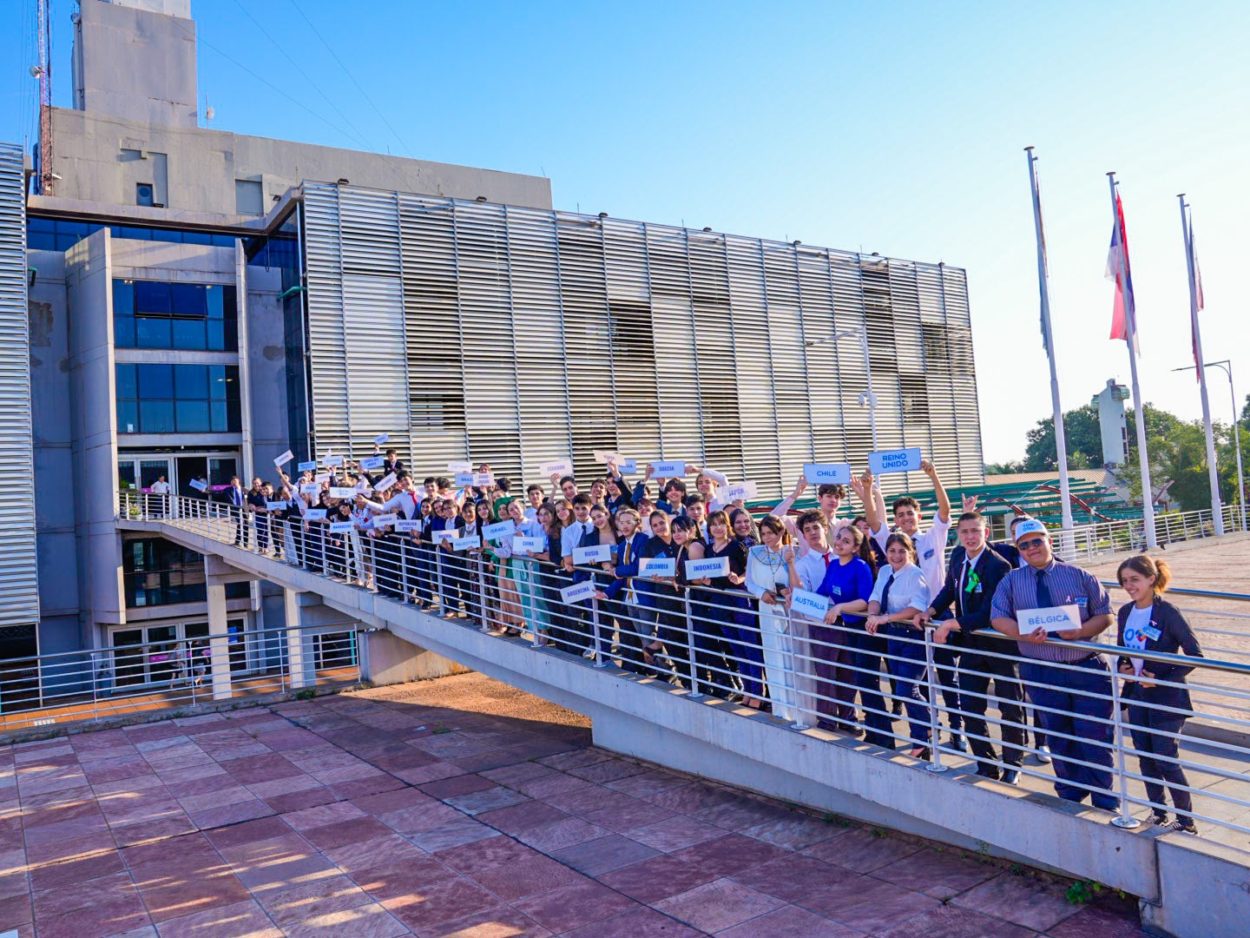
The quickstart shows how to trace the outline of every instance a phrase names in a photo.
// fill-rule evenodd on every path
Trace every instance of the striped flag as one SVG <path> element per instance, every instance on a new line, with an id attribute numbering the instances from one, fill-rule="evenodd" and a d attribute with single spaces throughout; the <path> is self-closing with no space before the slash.
<path id="1" fill-rule="evenodd" d="M 1130 343 L 1134 353 L 1140 354 L 1135 313 L 1135 303 L 1131 275 L 1131 270 L 1122 202 L 1117 191 L 1115 198 L 1115 218 L 1106 268 L 1106 278 L 1115 282 L 1116 288 L 1113 311 L 1113 318 L 1110 335 L 1110 339 L 1122 339 Z"/>
<path id="2" fill-rule="evenodd" d="M 1200 359 L 1200 342 L 1196 312 L 1204 309 L 1204 298 L 1200 270 L 1194 244 L 1192 225 L 1192 219 L 1189 224 L 1188 238 L 1187 239 L 1194 279 L 1196 307 L 1195 314 L 1191 320 L 1191 344 L 1194 360 L 1197 380 L 1202 383 L 1204 375 L 1203 364 Z"/>

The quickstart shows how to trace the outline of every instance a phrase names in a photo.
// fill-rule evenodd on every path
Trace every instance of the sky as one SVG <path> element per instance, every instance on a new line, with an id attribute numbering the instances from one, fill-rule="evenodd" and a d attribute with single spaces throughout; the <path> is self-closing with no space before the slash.
<path id="1" fill-rule="evenodd" d="M 1141 340 L 1143 399 L 1190 419 L 1202 414 L 1195 378 L 1169 369 L 1191 365 L 1188 290 L 1177 194 L 1185 191 L 1191 204 L 1207 307 L 1201 315 L 1206 360 L 1231 358 L 1242 398 L 1250 390 L 1244 298 L 1235 279 L 1247 253 L 1250 56 L 1250 5 L 1243 2 L 849 3 L 648 2 L 621 4 L 300 0 L 191 0 L 199 34 L 201 122 L 218 129 L 549 176 L 556 207 L 946 263 L 968 270 L 985 460 L 992 463 L 1023 456 L 1026 430 L 1051 413 L 1047 365 L 1038 327 L 1036 252 L 1024 146 L 1036 146 L 1049 251 L 1051 302 L 1063 408 L 1086 405 L 1110 378 L 1130 382 L 1126 344 L 1108 340 L 1114 286 L 1103 278 L 1112 222 L 1107 171 L 1118 173 L 1133 265 Z M 0 0 L 0 139 L 26 143 L 35 137 L 35 0 Z M 52 0 L 54 104 L 70 107 L 71 0 Z M 1231 419 L 1227 381 L 1210 370 L 1214 419 Z"/>

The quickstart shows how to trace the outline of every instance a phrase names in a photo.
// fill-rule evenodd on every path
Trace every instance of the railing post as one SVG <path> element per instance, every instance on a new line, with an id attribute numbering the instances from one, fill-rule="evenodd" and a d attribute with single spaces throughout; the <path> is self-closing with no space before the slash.
<path id="1" fill-rule="evenodd" d="M 938 773 L 945 772 L 948 767 L 942 763 L 940 747 L 940 726 L 937 707 L 937 692 L 938 678 L 935 660 L 934 642 L 932 638 L 934 629 L 930 624 L 923 629 L 926 666 L 926 677 L 929 717 L 930 747 L 930 761 L 926 768 L 929 772 Z"/>
<path id="2" fill-rule="evenodd" d="M 1118 778 L 1120 812 L 1111 822 L 1115 826 L 1126 829 L 1137 828 L 1141 822 L 1130 815 L 1127 796 L 1127 780 L 1125 769 L 1120 683 L 1121 679 L 1113 658 L 1111 673 L 1113 712 L 1114 743 L 1116 754 L 1116 767 Z"/>
<path id="3" fill-rule="evenodd" d="M 689 695 L 691 699 L 699 699 L 704 696 L 699 690 L 697 674 L 697 660 L 695 640 L 691 610 L 689 588 L 683 594 L 683 600 L 684 616 L 686 629 L 689 671 L 689 678 L 691 683 Z"/>
<path id="4" fill-rule="evenodd" d="M 805 656 L 806 639 L 799 637 L 796 625 L 796 618 L 790 610 L 786 610 L 787 632 L 791 642 L 790 669 L 791 688 L 794 700 L 795 718 L 790 725 L 790 729 L 805 730 L 812 727 L 804 721 L 805 710 L 804 706 L 806 693 L 800 691 L 800 685 L 806 688 L 809 682 L 808 677 L 800 677 L 801 661 Z M 803 627 L 806 633 L 806 623 Z"/>
<path id="5" fill-rule="evenodd" d="M 436 578 L 436 583 L 438 594 L 439 612 L 440 616 L 446 617 L 447 613 L 447 608 L 444 590 L 442 566 L 442 558 L 443 550 L 441 542 L 434 542 L 433 549 L 435 556 Z"/>
<path id="6" fill-rule="evenodd" d="M 591 625 L 596 656 L 594 667 L 598 669 L 606 668 L 609 663 L 607 654 L 602 646 L 600 627 L 600 615 L 599 604 L 597 596 L 592 594 L 591 599 Z"/>
<path id="7" fill-rule="evenodd" d="M 483 551 L 478 554 L 478 577 L 479 597 L 480 631 L 487 633 L 491 631 L 487 610 L 486 560 L 486 555 Z"/>
<path id="8" fill-rule="evenodd" d="M 412 595 L 409 582 L 409 574 L 407 558 L 407 544 L 409 539 L 407 537 L 399 536 L 399 547 L 398 556 L 400 571 L 400 584 L 403 595 L 402 602 L 407 603 L 411 602 Z M 375 584 L 378 578 L 378 565 L 375 560 L 374 571 Z M 401 532 L 396 532 L 398 537 Z"/>

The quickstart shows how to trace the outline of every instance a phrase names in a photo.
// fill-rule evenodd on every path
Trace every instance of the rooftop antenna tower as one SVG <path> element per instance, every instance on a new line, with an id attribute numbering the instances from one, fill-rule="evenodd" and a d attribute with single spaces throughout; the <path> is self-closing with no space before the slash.
<path id="1" fill-rule="evenodd" d="M 50 9 L 50 0 L 37 0 L 38 36 L 38 47 L 39 63 L 37 67 L 40 105 L 39 120 L 39 194 L 52 195 L 54 187 L 51 103 Z"/>

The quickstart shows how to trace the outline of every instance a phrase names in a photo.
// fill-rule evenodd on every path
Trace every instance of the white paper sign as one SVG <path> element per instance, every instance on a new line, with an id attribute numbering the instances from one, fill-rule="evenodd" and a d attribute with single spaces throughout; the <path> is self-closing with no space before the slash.
<path id="1" fill-rule="evenodd" d="M 920 470 L 921 452 L 919 447 L 896 450 L 873 452 L 869 454 L 869 466 L 873 473 L 877 475 Z"/>
<path id="2" fill-rule="evenodd" d="M 379 469 L 383 467 L 385 463 L 384 457 L 380 456 L 372 456 L 363 458 L 359 461 L 360 469 L 367 470 Z"/>
<path id="3" fill-rule="evenodd" d="M 611 549 L 613 545 L 607 544 L 597 545 L 573 548 L 572 557 L 574 564 L 581 565 L 611 561 L 612 557 Z"/>
<path id="4" fill-rule="evenodd" d="M 323 461 L 324 466 L 331 468 L 338 467 L 343 465 L 343 456 L 326 456 Z"/>
<path id="5" fill-rule="evenodd" d="M 728 503 L 740 500 L 746 500 L 756 498 L 758 494 L 758 488 L 757 483 L 750 481 L 744 481 L 726 486 L 721 492 L 721 500 Z"/>
<path id="6" fill-rule="evenodd" d="M 416 532 L 420 530 L 422 522 L 421 519 L 397 519 L 394 524 L 396 532 Z"/>
<path id="7" fill-rule="evenodd" d="M 622 458 L 616 462 L 616 468 L 621 475 L 628 475 L 637 473 L 637 458 Z"/>
<path id="8" fill-rule="evenodd" d="M 452 549 L 456 551 L 461 551 L 471 549 L 477 549 L 481 547 L 481 537 L 475 534 L 474 535 L 453 539 L 451 543 Z"/>
<path id="9" fill-rule="evenodd" d="M 546 550 L 546 546 L 544 537 L 529 536 L 518 536 L 512 537 L 512 549 L 515 554 L 525 554 L 540 553 Z"/>
<path id="10" fill-rule="evenodd" d="M 380 446 L 386 443 L 389 439 L 389 434 L 383 433 L 374 437 L 373 444 Z"/>
<path id="11" fill-rule="evenodd" d="M 330 473 L 319 473 L 314 476 L 314 482 L 320 485 L 329 482 L 332 478 Z"/>
<path id="12" fill-rule="evenodd" d="M 454 484 L 458 487 L 468 487 L 474 485 L 475 472 L 457 472 L 454 477 Z"/>
<path id="13" fill-rule="evenodd" d="M 274 464 L 276 468 L 280 468 L 295 458 L 293 452 L 288 449 L 282 454 L 274 459 Z"/>
<path id="14" fill-rule="evenodd" d="M 431 532 L 431 538 L 434 544 L 439 544 L 444 541 L 452 542 L 456 540 L 461 530 L 454 528 L 438 530 Z"/>
<path id="15" fill-rule="evenodd" d="M 568 587 L 561 588 L 560 592 L 563 602 L 567 604 L 573 604 L 585 602 L 592 598 L 597 588 L 592 581 L 588 580 Z"/>
<path id="16" fill-rule="evenodd" d="M 270 511 L 281 511 L 286 509 L 288 504 L 286 500 L 281 500 L 277 501 L 266 501 L 266 509 Z"/>
<path id="17" fill-rule="evenodd" d="M 351 521 L 341 521 L 339 522 L 331 522 L 329 526 L 331 533 L 347 533 L 353 530 L 355 526 L 355 522 Z"/>
<path id="18" fill-rule="evenodd" d="M 652 463 L 653 473 L 653 477 L 666 479 L 671 478 L 679 478 L 686 475 L 686 468 L 687 464 L 683 461 L 673 461 L 657 461 Z"/>
<path id="19" fill-rule="evenodd" d="M 620 462 L 622 457 L 617 453 L 610 451 L 605 451 L 593 450 L 593 459 L 598 463 L 605 464 L 609 462 Z"/>
<path id="20" fill-rule="evenodd" d="M 187 484 L 193 489 L 200 492 L 206 492 L 208 487 L 207 483 L 200 480 L 193 479 Z"/>
<path id="21" fill-rule="evenodd" d="M 499 522 L 483 526 L 482 531 L 482 535 L 489 540 L 502 540 L 513 534 L 515 530 L 515 523 L 510 520 L 505 520 Z"/>
<path id="22" fill-rule="evenodd" d="M 447 464 L 447 471 L 453 474 L 461 472 L 471 472 L 473 469 L 472 463 L 468 461 L 452 461 Z"/>
<path id="23" fill-rule="evenodd" d="M 821 464 L 804 464 L 803 469 L 804 477 L 811 485 L 832 484 L 849 485 L 851 480 L 851 466 L 847 463 Z"/>
<path id="24" fill-rule="evenodd" d="M 356 497 L 357 491 L 354 487 L 333 486 L 328 489 L 330 497 L 342 499 L 350 499 Z"/>
<path id="25" fill-rule="evenodd" d="M 1080 612 L 1076 604 L 1019 611 L 1016 617 L 1021 634 L 1029 634 L 1043 627 L 1048 634 L 1079 628 L 1081 624 Z"/>
<path id="26" fill-rule="evenodd" d="M 478 488 L 489 488 L 493 487 L 495 483 L 493 474 L 489 472 L 479 472 L 473 474 L 473 480 L 471 484 Z"/>
<path id="27" fill-rule="evenodd" d="M 327 514 L 327 510 L 324 508 L 309 508 L 305 514 L 306 520 L 314 521 L 322 521 L 326 520 Z"/>
<path id="28" fill-rule="evenodd" d="M 392 513 L 377 514 L 372 517 L 373 524 L 379 527 L 396 523 L 398 519 L 397 513 L 391 512 Z"/>
<path id="29" fill-rule="evenodd" d="M 541 465 L 540 470 L 541 474 L 545 477 L 556 475 L 564 476 L 573 474 L 573 467 L 570 460 L 564 459 L 550 462 Z"/>
<path id="30" fill-rule="evenodd" d="M 312 461 L 298 462 L 297 467 L 298 471 L 303 472 L 315 472 L 317 465 L 317 461 L 313 460 Z"/>
<path id="31" fill-rule="evenodd" d="M 390 473 L 378 482 L 375 490 L 380 493 L 384 492 L 393 486 L 396 482 L 397 478 L 395 473 Z"/>
<path id="32" fill-rule="evenodd" d="M 671 577 L 676 575 L 676 559 L 671 557 L 659 557 L 647 558 L 640 558 L 640 573 L 645 576 Z"/>
<path id="33" fill-rule="evenodd" d="M 320 490 L 320 486 L 317 482 L 305 483 L 300 486 L 300 493 L 305 494 L 316 495 Z"/>
<path id="34" fill-rule="evenodd" d="M 704 578 L 727 577 L 730 571 L 728 556 L 713 558 L 707 558 L 696 560 L 689 560 L 685 562 L 685 569 L 686 577 L 691 580 Z"/>
<path id="35" fill-rule="evenodd" d="M 830 603 L 829 598 L 807 590 L 796 589 L 791 592 L 791 612 L 799 613 L 809 618 L 822 621 L 827 613 Z"/>

